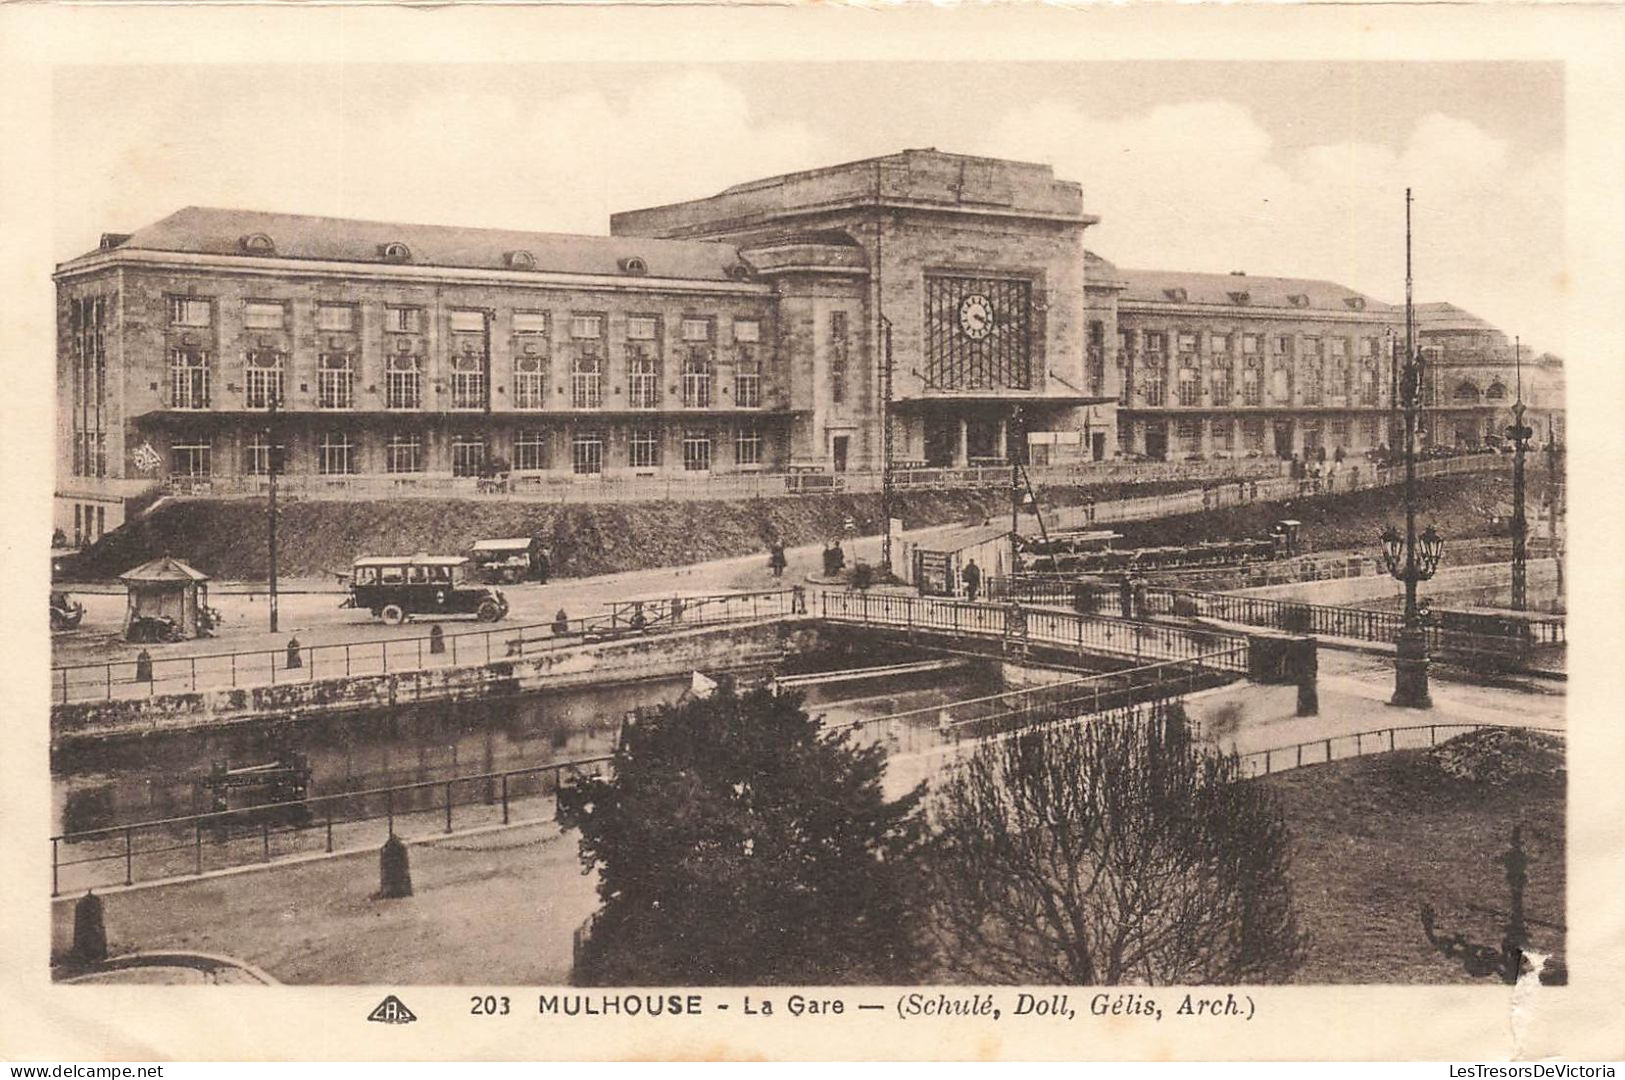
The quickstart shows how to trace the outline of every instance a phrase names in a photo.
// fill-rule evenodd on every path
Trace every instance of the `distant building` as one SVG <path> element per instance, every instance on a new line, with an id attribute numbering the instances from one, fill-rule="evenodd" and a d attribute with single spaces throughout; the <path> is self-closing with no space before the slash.
<path id="1" fill-rule="evenodd" d="M 531 485 L 634 476 L 694 477 L 720 473 L 873 470 L 882 458 L 883 343 L 891 333 L 892 462 L 900 467 L 996 464 L 1025 449 L 1035 463 L 1315 453 L 1321 446 L 1360 452 L 1390 439 L 1393 335 L 1403 335 L 1403 310 L 1324 281 L 1122 270 L 1086 250 L 1083 191 L 1041 165 L 916 150 L 743 184 L 709 198 L 613 215 L 608 238 L 384 223 L 190 207 L 130 234 L 105 234 L 99 248 L 58 266 L 59 526 L 86 540 L 120 524 L 125 499 L 154 487 L 224 493 L 261 491 L 276 444 L 295 483 L 344 491 L 364 477 L 390 487 L 462 491 L 496 472 Z M 1430 380 L 1430 436 L 1472 444 L 1500 423 L 1504 336 L 1448 305 L 1424 305 L 1420 340 L 1443 357 Z"/>

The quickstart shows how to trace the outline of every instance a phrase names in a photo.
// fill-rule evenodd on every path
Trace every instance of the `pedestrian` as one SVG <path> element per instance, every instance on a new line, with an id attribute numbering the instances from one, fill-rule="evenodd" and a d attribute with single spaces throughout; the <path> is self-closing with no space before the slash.
<path id="1" fill-rule="evenodd" d="M 972 602 L 976 601 L 979 593 L 982 576 L 982 572 L 973 558 L 967 563 L 962 572 L 962 577 L 965 587 L 967 599 Z"/>
<path id="2" fill-rule="evenodd" d="M 556 636 L 564 636 L 570 634 L 570 620 L 565 610 L 561 607 L 555 614 L 551 627 L 552 633 Z"/>
<path id="3" fill-rule="evenodd" d="M 773 577 L 777 579 L 781 577 L 787 565 L 787 560 L 784 546 L 781 541 L 775 540 L 770 545 L 770 553 L 769 564 Z"/>

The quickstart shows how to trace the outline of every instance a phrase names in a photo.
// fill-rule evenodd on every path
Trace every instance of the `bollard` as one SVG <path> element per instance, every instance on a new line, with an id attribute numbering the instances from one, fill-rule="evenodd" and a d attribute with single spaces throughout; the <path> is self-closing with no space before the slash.
<path id="1" fill-rule="evenodd" d="M 90 890 L 76 903 L 73 938 L 72 954 L 75 959 L 85 963 L 98 963 L 106 959 L 107 953 L 104 908 L 103 901 Z"/>
<path id="2" fill-rule="evenodd" d="M 153 668 L 152 659 L 149 652 L 144 649 L 138 653 L 135 663 L 135 682 L 153 682 Z"/>
<path id="3" fill-rule="evenodd" d="M 1303 638 L 1294 641 L 1291 646 L 1291 662 L 1297 688 L 1297 706 L 1296 715 L 1302 717 L 1318 715 L 1318 690 L 1317 685 L 1318 665 L 1317 644 L 1314 638 Z"/>
<path id="4" fill-rule="evenodd" d="M 380 850 L 380 888 L 377 898 L 383 899 L 408 897 L 414 895 L 410 874 L 408 849 L 398 836 L 391 835 Z"/>
<path id="5" fill-rule="evenodd" d="M 303 664 L 300 645 L 296 637 L 290 637 L 286 647 L 286 660 L 285 667 L 290 670 L 301 668 Z"/>
<path id="6" fill-rule="evenodd" d="M 444 634 L 443 629 L 439 624 L 433 624 L 430 629 L 429 638 L 430 653 L 434 655 L 444 654 L 445 650 Z"/>

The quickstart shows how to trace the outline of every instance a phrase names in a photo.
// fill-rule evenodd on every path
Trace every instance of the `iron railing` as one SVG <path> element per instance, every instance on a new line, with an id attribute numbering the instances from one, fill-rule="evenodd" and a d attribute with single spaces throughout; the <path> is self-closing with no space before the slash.
<path id="1" fill-rule="evenodd" d="M 148 697 L 213 689 L 283 685 L 291 683 L 479 665 L 636 633 L 657 633 L 716 624 L 786 616 L 805 606 L 804 593 L 796 589 L 610 603 L 607 613 L 552 622 L 512 625 L 454 633 L 428 631 L 418 635 L 329 644 L 196 655 L 152 656 L 148 674 L 137 659 L 55 667 L 51 670 L 54 703 Z M 645 611 L 641 624 L 633 615 L 640 606 Z M 290 667 L 288 660 L 296 654 L 299 664 Z"/>
<path id="2" fill-rule="evenodd" d="M 52 894 L 199 875 L 223 869 L 376 844 L 389 835 L 428 835 L 478 827 L 548 820 L 553 816 L 553 798 L 563 783 L 607 772 L 612 756 L 599 756 L 509 770 L 314 796 L 306 799 L 71 832 L 51 836 Z M 382 835 L 373 825 L 384 823 Z"/>
<path id="3" fill-rule="evenodd" d="M 1239 754 L 1244 776 L 1256 776 L 1382 752 L 1437 746 L 1441 731 L 1448 738 L 1481 730 L 1494 729 L 1538 731 L 1566 739 L 1566 729 L 1477 723 L 1446 723 L 1372 729 L 1355 733 L 1325 737 L 1282 746 Z"/>
<path id="4" fill-rule="evenodd" d="M 1246 671 L 1246 652 L 1236 653 L 1235 646 L 1246 646 L 1244 637 L 1229 633 L 1045 609 L 918 597 L 891 593 L 826 591 L 819 594 L 818 615 L 829 620 L 908 629 L 964 634 L 1071 648 L 1077 651 L 1147 660 L 1195 661 L 1229 671 Z"/>

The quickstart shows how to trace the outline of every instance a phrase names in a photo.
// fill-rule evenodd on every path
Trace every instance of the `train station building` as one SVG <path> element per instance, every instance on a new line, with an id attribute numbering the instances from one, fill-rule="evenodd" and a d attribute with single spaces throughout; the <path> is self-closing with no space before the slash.
<path id="1" fill-rule="evenodd" d="M 705 199 L 615 214 L 604 237 L 330 219 L 259 211 L 187 208 L 131 233 L 107 233 L 98 248 L 57 267 L 58 526 L 83 513 L 77 534 L 92 539 L 121 521 L 123 500 L 155 487 L 227 494 L 262 490 L 276 452 L 292 482 L 342 491 L 362 476 L 406 490 L 458 490 L 496 472 L 533 486 L 643 476 L 694 478 L 726 473 L 860 470 L 997 465 L 1016 453 L 1039 465 L 1076 465 L 1135 457 L 1172 460 L 1364 451 L 1391 441 L 1394 339 L 1403 335 L 1403 310 L 1327 281 L 1121 269 L 1088 250 L 1084 190 L 1044 165 L 911 150 L 878 158 L 741 184 Z M 1501 332 L 1448 305 L 1423 305 L 1420 339 L 1440 360 L 1429 383 L 1429 438 L 1473 444 L 1506 423 L 1512 359 Z M 1561 363 L 1548 357 L 1546 383 L 1561 382 Z"/>

